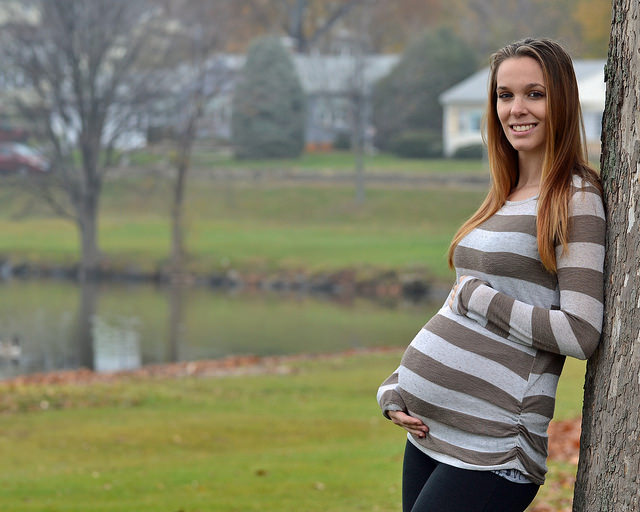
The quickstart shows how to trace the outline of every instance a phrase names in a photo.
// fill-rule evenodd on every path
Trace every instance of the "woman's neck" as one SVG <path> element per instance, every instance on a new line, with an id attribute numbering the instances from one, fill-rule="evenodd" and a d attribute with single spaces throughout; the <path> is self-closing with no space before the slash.
<path id="1" fill-rule="evenodd" d="M 518 181 L 512 190 L 507 199 L 511 201 L 517 201 L 526 199 L 538 195 L 539 191 L 542 174 L 542 158 L 537 158 L 519 153 Z"/>
<path id="2" fill-rule="evenodd" d="M 534 189 L 532 188 L 540 189 L 539 188 L 542 175 L 543 155 L 528 155 L 519 153 L 518 181 L 514 189 L 517 190 L 523 188 Z"/>

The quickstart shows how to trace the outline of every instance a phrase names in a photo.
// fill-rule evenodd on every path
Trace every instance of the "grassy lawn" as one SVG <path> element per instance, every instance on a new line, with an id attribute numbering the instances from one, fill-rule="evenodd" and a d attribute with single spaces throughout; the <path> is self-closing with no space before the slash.
<path id="1" fill-rule="evenodd" d="M 227 153 L 223 153 L 209 150 L 199 150 L 193 154 L 193 166 L 200 168 L 267 170 L 274 169 L 287 169 L 299 171 L 311 171 L 352 172 L 354 168 L 354 155 L 348 151 L 314 152 L 305 153 L 297 159 L 237 160 Z M 385 152 L 373 155 L 366 155 L 363 160 L 367 172 L 380 173 L 394 173 L 398 172 L 409 173 L 450 173 L 479 174 L 488 173 L 487 164 L 479 160 L 459 159 L 417 159 L 401 158 Z M 162 163 L 169 162 L 173 151 L 169 149 L 161 152 L 151 152 L 147 150 L 138 150 L 131 153 L 128 157 L 131 165 L 136 166 L 156 165 Z"/>
<path id="2" fill-rule="evenodd" d="M 450 279 L 444 256 L 452 235 L 461 222 L 476 209 L 484 193 L 478 190 L 446 188 L 398 188 L 368 187 L 365 204 L 355 203 L 353 186 L 344 184 L 310 185 L 283 185 L 227 183 L 206 179 L 190 181 L 186 199 L 187 241 L 193 269 L 200 271 L 233 268 L 240 270 L 290 270 L 333 271 L 346 268 L 406 269 L 420 268 L 439 278 Z M 166 260 L 169 249 L 169 209 L 170 185 L 167 179 L 137 176 L 133 174 L 106 182 L 101 203 L 100 246 L 114 266 L 131 264 L 141 269 L 154 270 Z M 45 262 L 68 262 L 77 260 L 77 234 L 75 225 L 61 219 L 51 218 L 42 205 L 15 188 L 0 192 L 0 254 L 14 258 Z"/>
<path id="3" fill-rule="evenodd" d="M 125 380 L 81 386 L 66 385 L 52 386 L 39 385 L 11 386 L 0 384 L 0 410 L 4 411 L 2 422 L 0 480 L 0 509 L 15 512 L 44 511 L 201 512 L 300 511 L 311 512 L 400 511 L 400 472 L 404 434 L 381 416 L 374 399 L 377 386 L 396 366 L 401 352 L 290 362 L 288 374 L 237 377 Z M 558 406 L 559 417 L 574 417 L 580 413 L 583 364 L 571 362 L 563 375 Z M 568 499 L 572 491 L 560 482 L 576 469 L 566 464 L 552 464 L 549 483 L 539 497 L 552 504 Z"/>
<path id="4" fill-rule="evenodd" d="M 399 511 L 403 433 L 380 416 L 375 400 L 375 389 L 399 362 L 400 352 L 292 362 L 286 375 L 255 375 L 242 378 L 128 379 L 82 386 L 12 385 L 0 382 L 0 454 L 0 510 L 15 512 L 99 511 L 146 512 L 206 512 L 297 511 L 312 512 Z M 332 183 L 324 185 L 226 183 L 202 178 L 190 181 L 187 193 L 187 238 L 193 270 L 296 271 L 330 272 L 352 267 L 362 274 L 386 269 L 415 270 L 445 281 L 452 278 L 444 260 L 454 229 L 475 210 L 483 196 L 482 190 L 368 186 L 365 204 L 355 204 L 353 185 Z M 165 262 L 169 248 L 169 181 L 133 172 L 106 182 L 101 204 L 100 245 L 111 264 L 152 270 Z M 76 226 L 50 216 L 40 203 L 17 189 L 0 189 L 0 255 L 18 260 L 63 263 L 78 261 Z M 268 169 L 286 167 L 301 171 L 351 172 L 353 160 L 349 153 L 305 155 L 300 161 L 241 162 L 204 151 L 195 157 L 199 167 Z M 366 159 L 367 172 L 429 173 L 486 173 L 482 162 L 401 160 L 385 154 Z M 562 420 L 580 415 L 584 364 L 569 361 L 559 388 L 557 417 Z M 570 465 L 551 462 L 550 484 L 541 491 L 540 498 L 559 506 L 570 497 L 572 490 L 563 483 L 576 469 Z M 272 334 L 265 326 L 272 311 L 250 311 L 256 336 Z M 384 333 L 385 328 L 399 332 L 382 314 L 371 323 L 371 329 Z M 133 163 L 157 164 L 157 155 L 132 155 Z M 314 329 L 322 336 L 322 325 L 333 312 L 323 312 Z M 340 318 L 346 330 L 354 321 L 346 309 Z M 229 322 L 229 309 L 216 308 L 222 322 Z M 309 324 L 302 311 L 294 321 Z"/>

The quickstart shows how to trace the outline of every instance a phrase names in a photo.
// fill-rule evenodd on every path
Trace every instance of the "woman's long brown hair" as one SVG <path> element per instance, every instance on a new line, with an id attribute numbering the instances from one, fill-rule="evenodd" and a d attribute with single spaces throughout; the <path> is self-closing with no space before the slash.
<path id="1" fill-rule="evenodd" d="M 576 79 L 571 58 L 558 43 L 547 39 L 526 39 L 506 46 L 491 56 L 485 136 L 487 141 L 491 180 L 491 187 L 482 205 L 460 228 L 451 242 L 448 255 L 449 266 L 453 269 L 453 259 L 455 248 L 466 235 L 498 211 L 504 204 L 518 180 L 518 155 L 507 139 L 499 120 L 496 109 L 497 100 L 496 83 L 497 72 L 501 63 L 510 58 L 529 57 L 535 59 L 542 69 L 547 91 L 546 100 L 546 140 L 537 215 L 537 237 L 538 249 L 543 266 L 549 271 L 555 273 L 557 269 L 555 247 L 561 243 L 564 252 L 568 247 L 568 232 L 569 202 L 572 191 L 572 178 L 574 174 L 582 177 L 602 191 L 598 175 L 588 164 L 583 124 Z"/>

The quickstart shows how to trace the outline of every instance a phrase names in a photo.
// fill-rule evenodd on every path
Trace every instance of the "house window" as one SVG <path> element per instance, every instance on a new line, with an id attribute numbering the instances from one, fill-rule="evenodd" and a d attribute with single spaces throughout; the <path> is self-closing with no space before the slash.
<path id="1" fill-rule="evenodd" d="M 330 102 L 325 99 L 318 99 L 313 106 L 313 112 L 312 117 L 315 123 L 319 126 L 328 127 L 332 125 L 333 119 Z"/>
<path id="2" fill-rule="evenodd" d="M 477 133 L 481 131 L 482 110 L 478 109 L 471 110 L 462 110 L 459 115 L 458 120 L 458 127 L 460 133 Z"/>
<path id="3" fill-rule="evenodd" d="M 348 119 L 347 117 L 348 109 L 347 105 L 342 105 L 336 104 L 334 114 L 334 127 L 337 129 L 343 129 L 348 128 Z"/>

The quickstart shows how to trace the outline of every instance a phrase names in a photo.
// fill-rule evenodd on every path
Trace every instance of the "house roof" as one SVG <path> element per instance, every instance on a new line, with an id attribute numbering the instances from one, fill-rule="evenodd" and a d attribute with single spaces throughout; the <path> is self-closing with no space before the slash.
<path id="1" fill-rule="evenodd" d="M 353 83 L 355 75 L 357 60 L 353 55 L 306 55 L 294 54 L 292 59 L 302 86 L 307 94 L 325 93 L 330 94 L 344 94 L 353 89 Z M 388 54 L 367 55 L 363 59 L 363 66 L 364 83 L 367 88 L 387 74 L 400 59 L 400 55 Z M 235 73 L 241 72 L 246 60 L 246 56 L 226 54 L 215 58 L 225 67 Z"/>
<path id="2" fill-rule="evenodd" d="M 582 106 L 594 109 L 604 109 L 605 93 L 604 71 L 606 60 L 574 60 L 574 65 Z M 489 67 L 480 70 L 442 93 L 439 98 L 441 105 L 457 104 L 476 105 L 485 105 L 489 74 Z"/>
<path id="3" fill-rule="evenodd" d="M 307 94 L 322 93 L 345 93 L 352 89 L 356 71 L 357 59 L 351 55 L 294 55 L 293 60 L 303 88 Z M 363 58 L 363 75 L 365 85 L 370 86 L 389 72 L 399 59 L 400 55 L 370 55 Z"/>

